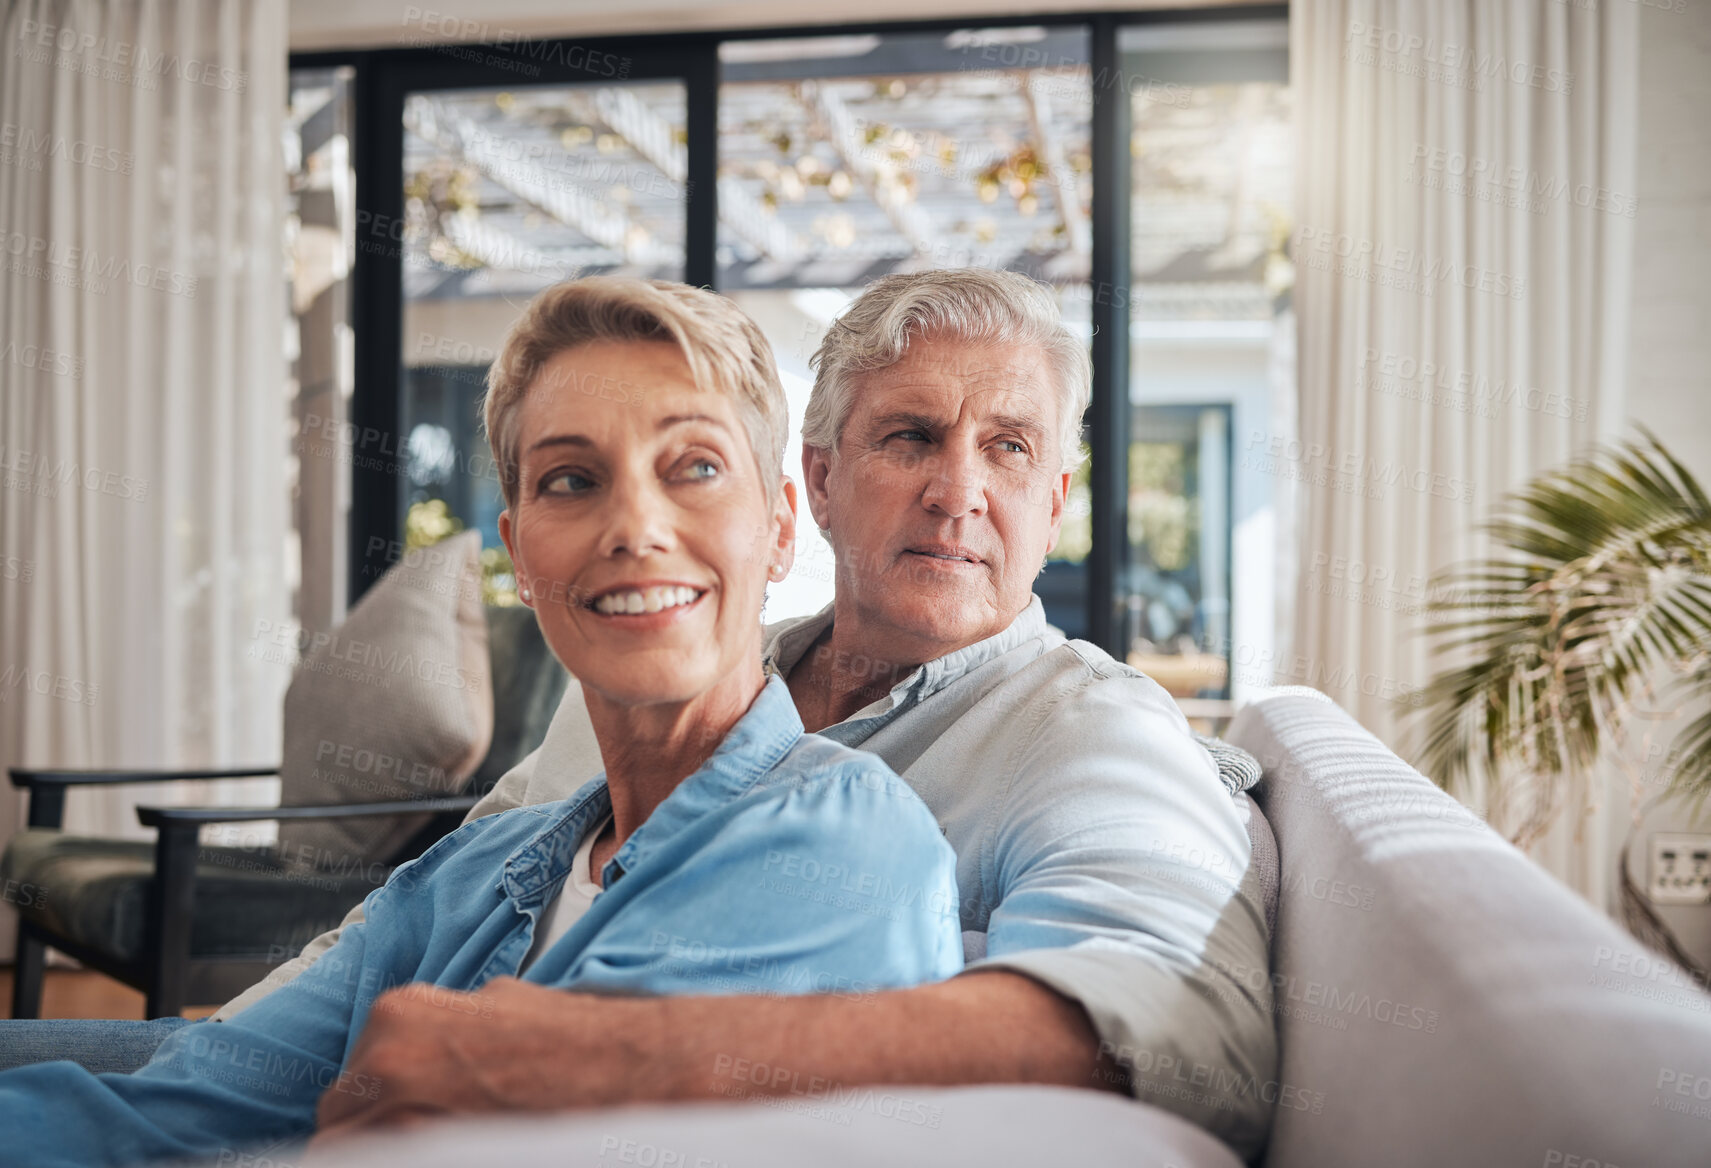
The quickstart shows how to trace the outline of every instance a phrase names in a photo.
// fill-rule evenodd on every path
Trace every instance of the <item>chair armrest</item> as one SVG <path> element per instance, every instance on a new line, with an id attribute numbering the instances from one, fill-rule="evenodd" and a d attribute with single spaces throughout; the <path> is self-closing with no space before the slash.
<path id="1" fill-rule="evenodd" d="M 53 769 L 9 768 L 9 776 L 13 786 L 33 789 L 39 787 L 130 784 L 188 780 L 208 780 L 278 776 L 280 767 L 276 766 L 234 769 L 164 770 L 128 770 L 107 768 L 85 769 Z"/>
<path id="2" fill-rule="evenodd" d="M 57 829 L 62 826 L 66 790 L 71 786 L 133 784 L 169 781 L 225 779 L 278 776 L 279 767 L 272 766 L 231 769 L 152 770 L 130 770 L 109 768 L 69 769 L 8 768 L 11 784 L 28 792 L 27 827 Z"/>
<path id="3" fill-rule="evenodd" d="M 230 807 L 137 807 L 137 817 L 142 826 L 178 828 L 191 825 L 272 820 L 307 820 L 456 811 L 469 811 L 480 801 L 476 795 L 419 800 L 397 800 L 365 804 L 347 804 L 252 808 Z"/>

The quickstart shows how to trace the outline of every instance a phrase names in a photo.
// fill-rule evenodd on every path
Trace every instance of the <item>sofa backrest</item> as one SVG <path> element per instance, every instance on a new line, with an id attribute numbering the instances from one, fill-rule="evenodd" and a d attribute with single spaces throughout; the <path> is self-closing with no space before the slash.
<path id="1" fill-rule="evenodd" d="M 1272 954 L 1280 1053 L 1279 1103 L 1265 1163 L 1271 1168 L 1395 1165 L 1496 1164 L 1629 1167 L 1711 1164 L 1711 996 L 1533 863 L 1324 698 L 1283 695 L 1244 708 L 1226 736 L 1258 757 L 1265 775 L 1253 792 L 1277 838 L 1282 883 Z"/>

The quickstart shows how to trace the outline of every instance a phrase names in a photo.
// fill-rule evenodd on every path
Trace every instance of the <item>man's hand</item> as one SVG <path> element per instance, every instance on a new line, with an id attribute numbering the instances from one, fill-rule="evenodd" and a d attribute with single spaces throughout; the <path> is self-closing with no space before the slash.
<path id="1" fill-rule="evenodd" d="M 387 992 L 377 1000 L 346 1067 L 344 1079 L 374 1084 L 367 1092 L 327 1091 L 320 1100 L 317 1119 L 318 1141 L 331 1140 L 361 1128 L 395 1124 L 413 1117 L 454 1112 L 545 1111 L 657 1096 L 639 1081 L 652 1069 L 638 1062 L 650 1017 L 664 1001 L 608 998 L 550 989 L 511 978 L 499 978 L 471 994 L 419 982 Z"/>
<path id="2" fill-rule="evenodd" d="M 1117 1078 L 1101 1071 L 1097 1039 L 1081 1007 L 1019 973 L 972 972 L 935 985 L 857 996 L 623 998 L 573 993 L 503 977 L 470 994 L 418 983 L 390 991 L 378 998 L 345 1069 L 345 1079 L 374 1085 L 364 1093 L 329 1090 L 319 1103 L 317 1144 L 365 1129 L 441 1114 L 504 1111 L 556 1111 L 621 1103 L 783 1093 L 799 1082 L 946 1084 L 1036 1081 L 1123 1091 Z M 729 1068 L 757 1063 L 790 1070 L 790 1080 L 730 1083 Z"/>

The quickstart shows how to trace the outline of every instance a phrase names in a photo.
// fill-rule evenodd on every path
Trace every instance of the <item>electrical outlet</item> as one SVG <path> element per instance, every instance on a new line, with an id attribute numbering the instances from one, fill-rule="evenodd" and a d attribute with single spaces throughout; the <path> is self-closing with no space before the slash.
<path id="1" fill-rule="evenodd" d="M 1711 904 L 1711 835 L 1697 834 L 1654 834 L 1651 838 L 1648 898 L 1655 904 Z"/>

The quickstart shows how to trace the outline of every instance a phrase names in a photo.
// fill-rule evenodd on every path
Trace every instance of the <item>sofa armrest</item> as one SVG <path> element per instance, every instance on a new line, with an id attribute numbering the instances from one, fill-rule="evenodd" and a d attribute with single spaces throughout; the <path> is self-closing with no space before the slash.
<path id="1" fill-rule="evenodd" d="M 1254 790 L 1277 841 L 1282 880 L 1269 979 L 1275 992 L 1281 1057 L 1278 1079 L 1305 1108 L 1279 1102 L 1267 1154 L 1267 1168 L 1353 1168 L 1374 1163 L 1449 1164 L 1556 1163 L 1566 1159 L 1663 1168 L 1704 1168 L 1708 1146 L 1702 1119 L 1668 1106 L 1678 1085 L 1711 1082 L 1711 998 L 1684 972 L 1653 953 L 1490 829 L 1476 814 L 1426 779 L 1334 704 L 1295 693 L 1250 704 L 1235 718 L 1229 738 L 1258 757 L 1265 774 Z"/>
<path id="2" fill-rule="evenodd" d="M 229 769 L 144 770 L 114 768 L 69 769 L 65 768 L 8 768 L 11 784 L 28 792 L 27 827 L 57 829 L 62 826 L 66 789 L 73 786 L 136 784 L 172 781 L 192 781 L 277 776 L 280 769 L 276 766 Z"/>

